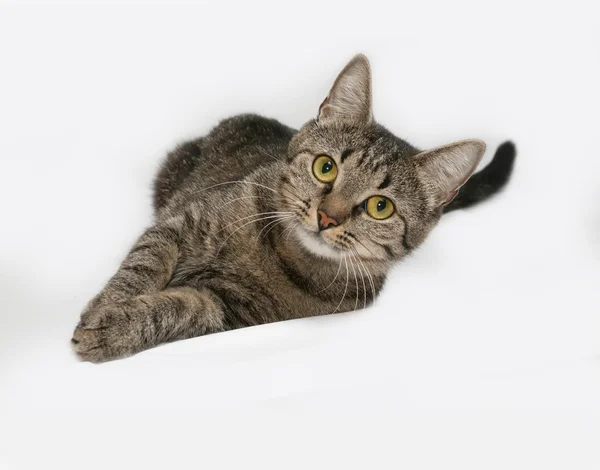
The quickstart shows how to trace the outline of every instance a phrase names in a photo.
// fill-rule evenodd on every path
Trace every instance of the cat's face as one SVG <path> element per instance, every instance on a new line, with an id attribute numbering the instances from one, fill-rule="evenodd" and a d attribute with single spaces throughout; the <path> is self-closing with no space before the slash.
<path id="1" fill-rule="evenodd" d="M 294 212 L 296 227 L 292 230 L 305 247 L 314 253 L 328 258 L 339 258 L 344 254 L 365 259 L 393 261 L 402 257 L 422 242 L 441 216 L 443 205 L 449 202 L 475 169 L 485 149 L 483 142 L 475 140 L 461 142 L 429 151 L 420 152 L 373 121 L 371 109 L 371 82 L 369 64 L 364 56 L 357 56 L 346 67 L 337 79 L 328 97 L 321 106 L 318 119 L 309 122 L 295 135 L 289 147 L 289 171 L 281 178 L 279 191 L 282 196 L 281 210 Z"/>
<path id="2" fill-rule="evenodd" d="M 295 210 L 299 223 L 296 233 L 310 251 L 334 258 L 347 250 L 355 249 L 362 258 L 389 259 L 398 258 L 420 243 L 439 215 L 429 202 L 426 189 L 421 182 L 411 158 L 419 152 L 413 147 L 396 139 L 388 132 L 379 126 L 360 127 L 334 122 L 325 125 L 313 120 L 302 128 L 290 145 L 290 170 L 282 182 L 281 193 L 302 200 L 299 208 L 294 208 L 294 201 L 287 199 L 286 210 Z"/>

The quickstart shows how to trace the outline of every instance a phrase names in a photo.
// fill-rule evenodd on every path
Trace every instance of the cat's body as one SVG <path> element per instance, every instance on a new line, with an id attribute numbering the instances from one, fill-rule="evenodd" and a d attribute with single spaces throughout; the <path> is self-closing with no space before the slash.
<path id="1" fill-rule="evenodd" d="M 448 205 L 476 166 L 484 151 L 479 141 L 467 141 L 428 152 L 419 151 L 372 121 L 370 106 L 370 75 L 365 57 L 357 57 L 344 69 L 318 115 L 298 132 L 278 122 L 255 115 L 243 115 L 225 120 L 206 136 L 180 146 L 168 156 L 155 182 L 156 223 L 142 235 L 108 285 L 86 308 L 72 340 L 77 353 L 85 360 L 100 361 L 126 356 L 167 341 L 275 321 L 354 310 L 369 305 L 381 289 L 390 266 L 421 243 L 446 208 L 459 207 L 484 198 L 498 190 L 509 176 L 515 149 L 511 146 L 498 153 L 493 162 L 503 161 L 502 168 Z M 363 89 L 364 97 L 352 92 L 352 102 L 340 95 L 345 75 L 352 78 L 352 84 Z M 438 165 L 439 153 L 450 163 L 445 167 Z"/>
<path id="2" fill-rule="evenodd" d="M 314 315 L 332 313 L 340 303 L 346 284 L 346 277 L 341 276 L 323 293 L 318 292 L 333 281 L 340 263 L 332 263 L 307 251 L 298 241 L 292 238 L 286 220 L 275 214 L 277 208 L 271 201 L 273 195 L 272 182 L 285 172 L 288 146 L 296 131 L 274 120 L 255 115 L 241 115 L 223 121 L 205 137 L 185 144 L 169 155 L 155 182 L 155 205 L 157 224 L 183 216 L 194 220 L 182 250 L 185 254 L 177 263 L 169 286 L 206 286 L 225 300 L 226 328 L 235 328 L 306 316 L 308 310 Z M 355 308 L 357 292 L 356 284 L 351 273 L 345 298 L 338 311 Z M 364 294 L 370 303 L 372 291 L 363 292 L 361 283 L 359 307 L 364 304 Z M 374 281 L 377 290 L 384 280 L 377 275 Z M 186 158 L 193 159 L 193 165 L 186 163 Z M 255 214 L 266 213 L 263 220 Z M 361 276 L 357 273 L 357 282 L 362 283 Z"/>

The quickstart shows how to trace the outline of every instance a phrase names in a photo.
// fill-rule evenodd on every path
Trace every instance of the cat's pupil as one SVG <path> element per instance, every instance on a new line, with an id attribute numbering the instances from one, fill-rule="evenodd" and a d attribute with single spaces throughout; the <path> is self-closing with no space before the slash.
<path id="1" fill-rule="evenodd" d="M 386 200 L 380 200 L 377 204 L 377 211 L 380 212 L 384 210 L 386 206 L 387 205 Z"/>
<path id="2" fill-rule="evenodd" d="M 328 161 L 323 165 L 321 170 L 323 174 L 330 172 L 333 167 L 333 165 L 331 161 Z"/>

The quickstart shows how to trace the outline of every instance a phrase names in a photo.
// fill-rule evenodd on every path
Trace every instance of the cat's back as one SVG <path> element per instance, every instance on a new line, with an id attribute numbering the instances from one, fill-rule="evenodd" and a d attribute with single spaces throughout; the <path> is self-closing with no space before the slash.
<path id="1" fill-rule="evenodd" d="M 176 199 L 178 203 L 184 203 L 187 194 L 196 193 L 208 187 L 222 183 L 241 180 L 262 166 L 286 159 L 288 143 L 296 131 L 276 120 L 253 114 L 242 114 L 223 120 L 204 137 L 184 143 L 168 154 L 155 180 L 154 187 L 154 203 L 156 211 Z"/>
<path id="2" fill-rule="evenodd" d="M 210 159 L 210 154 L 224 154 L 242 158 L 246 150 L 259 150 L 264 147 L 268 148 L 273 147 L 287 150 L 287 145 L 296 131 L 276 120 L 255 114 L 242 114 L 221 121 L 205 138 L 205 145 L 211 146 L 207 155 Z"/>

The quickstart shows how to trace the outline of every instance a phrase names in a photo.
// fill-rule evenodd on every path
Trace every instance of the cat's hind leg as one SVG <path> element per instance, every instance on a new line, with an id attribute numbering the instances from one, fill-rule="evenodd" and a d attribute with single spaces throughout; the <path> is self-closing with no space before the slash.
<path id="1" fill-rule="evenodd" d="M 204 139 L 200 138 L 180 145 L 174 150 L 169 153 L 163 163 L 154 181 L 153 196 L 154 207 L 156 211 L 166 205 L 178 188 L 180 188 L 187 177 L 193 171 L 201 157 L 201 146 Z"/>

